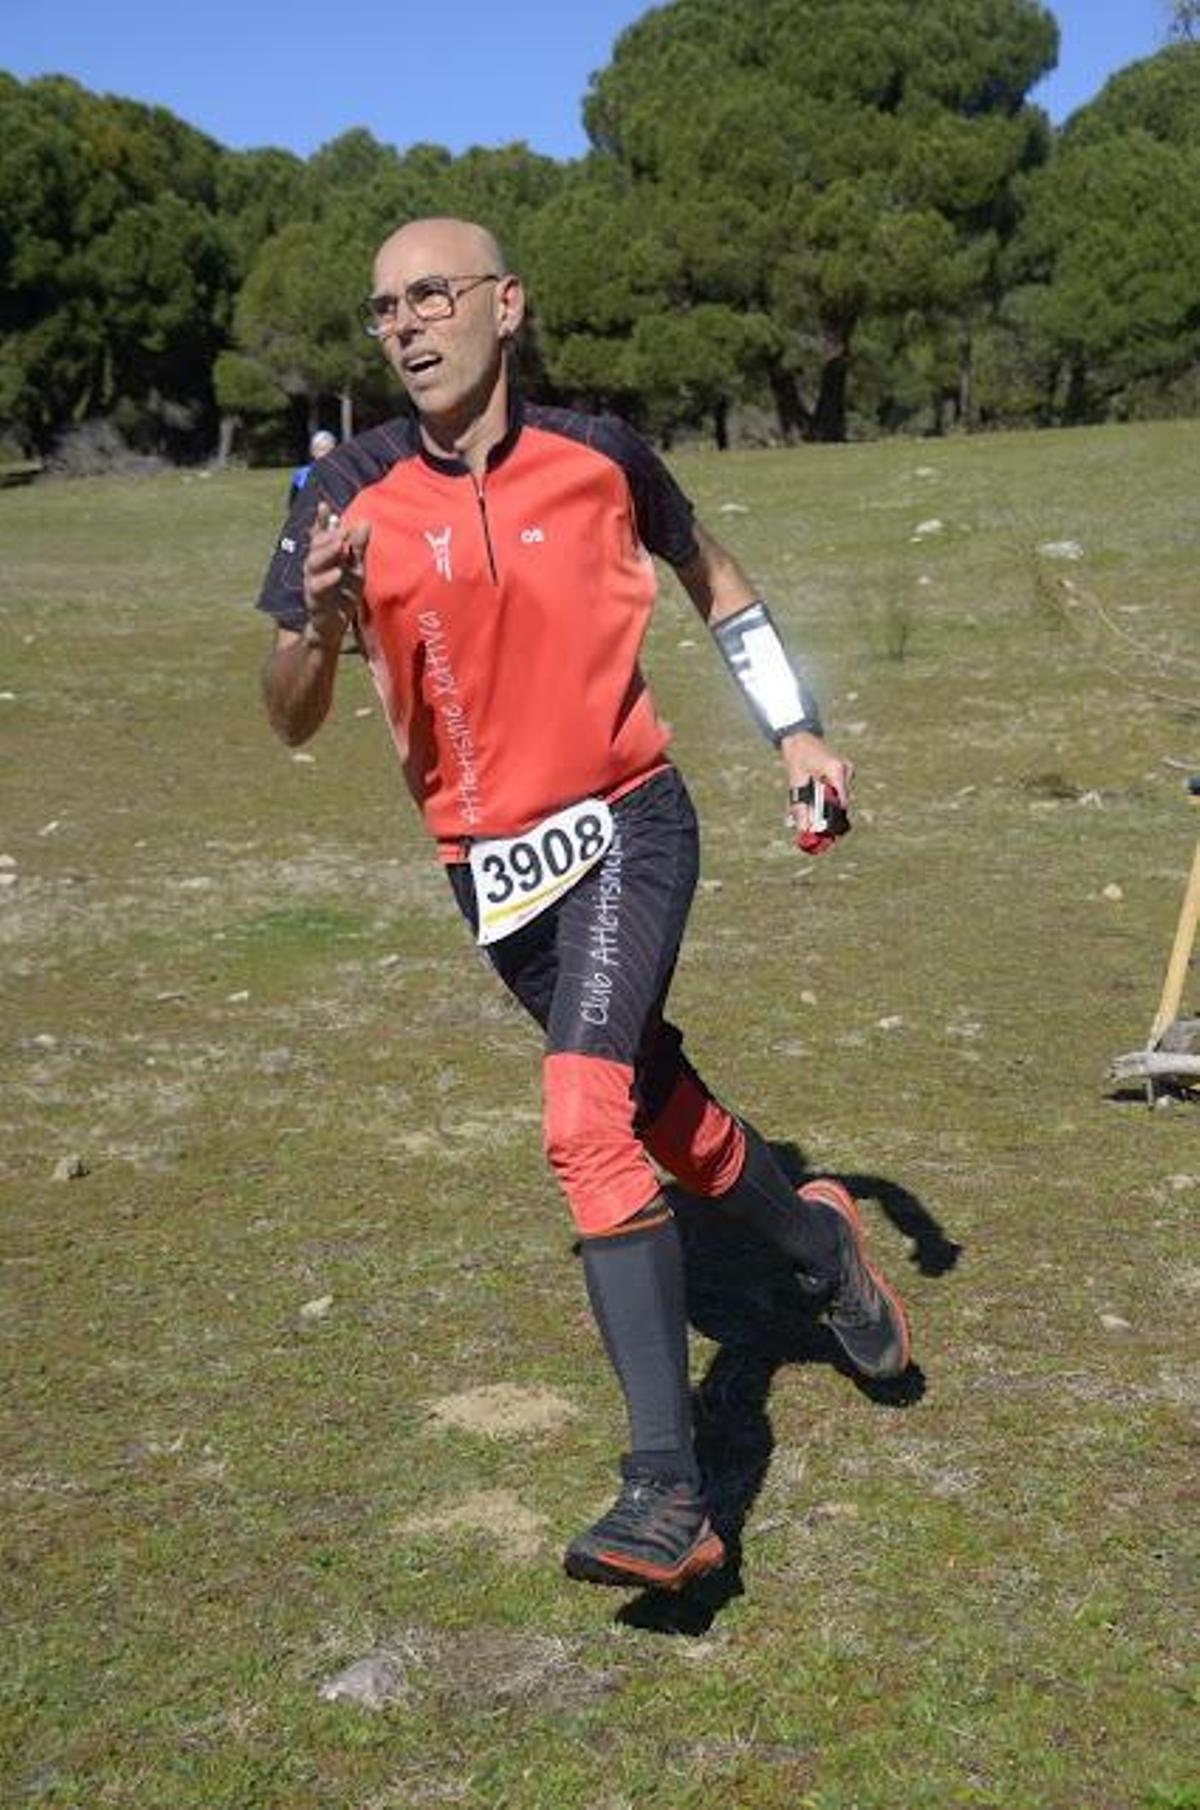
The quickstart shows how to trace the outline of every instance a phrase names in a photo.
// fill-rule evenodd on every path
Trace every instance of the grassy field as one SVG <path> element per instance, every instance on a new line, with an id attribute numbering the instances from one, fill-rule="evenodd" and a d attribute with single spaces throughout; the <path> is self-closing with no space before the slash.
<path id="1" fill-rule="evenodd" d="M 1198 827 L 1175 762 L 1200 769 L 1198 423 L 675 460 L 706 520 L 746 561 L 821 680 L 831 733 L 859 762 L 857 829 L 833 857 L 807 865 L 785 845 L 779 779 L 672 580 L 666 582 L 646 661 L 706 826 L 704 877 L 673 1001 L 700 1067 L 802 1167 L 846 1176 L 912 1309 L 916 1368 L 892 1390 L 855 1386 L 767 1261 L 684 1204 L 700 1426 L 735 1564 L 676 1605 L 567 1584 L 560 1545 L 611 1497 L 622 1419 L 588 1316 L 567 1217 L 539 1155 L 537 1041 L 471 952 L 409 807 L 364 671 L 347 661 L 335 720 L 298 756 L 270 739 L 256 693 L 267 630 L 251 608 L 285 488 L 279 473 L 83 481 L 0 492 L 0 936 L 3 940 L 3 1607 L 0 1622 L 0 1805 L 58 1810 L 710 1810 L 1198 1810 L 1196 1447 L 1200 1105 L 1114 1097 L 1106 1064 L 1147 1036 Z M 331 1696 L 329 1681 L 369 1658 L 382 1708 Z"/>

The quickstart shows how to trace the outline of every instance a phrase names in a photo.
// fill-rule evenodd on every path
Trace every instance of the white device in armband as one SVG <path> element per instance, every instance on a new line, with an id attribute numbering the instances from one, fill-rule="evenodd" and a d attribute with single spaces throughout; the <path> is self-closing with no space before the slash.
<path id="1" fill-rule="evenodd" d="M 713 625 L 713 633 L 724 658 L 746 696 L 762 730 L 777 746 L 786 734 L 801 730 L 818 735 L 823 734 L 817 701 L 795 672 L 765 603 L 758 599 Z"/>

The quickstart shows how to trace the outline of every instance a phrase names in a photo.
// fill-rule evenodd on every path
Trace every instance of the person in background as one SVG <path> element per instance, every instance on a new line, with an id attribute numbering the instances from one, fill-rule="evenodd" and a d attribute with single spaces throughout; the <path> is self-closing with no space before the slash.
<path id="1" fill-rule="evenodd" d="M 293 504 L 306 483 L 315 463 L 329 454 L 338 443 L 335 435 L 328 429 L 319 429 L 312 434 L 309 443 L 309 457 L 308 461 L 295 467 L 291 473 L 288 499 L 289 507 Z"/>
<path id="2" fill-rule="evenodd" d="M 674 1589 L 724 1562 L 723 1542 L 711 1523 L 693 1437 L 681 1244 L 659 1171 L 779 1247 L 852 1363 L 866 1377 L 895 1377 L 908 1366 L 909 1336 L 902 1302 L 865 1255 L 863 1229 L 851 1195 L 830 1177 L 793 1187 L 755 1127 L 723 1106 L 689 1062 L 664 1008 L 699 870 L 696 817 L 639 663 L 656 587 L 652 554 L 673 566 L 758 725 L 780 753 L 798 847 L 819 854 L 846 830 L 851 765 L 825 743 L 815 700 L 797 675 L 764 603 L 738 563 L 703 526 L 659 457 L 621 420 L 525 403 L 512 385 L 509 353 L 526 308 L 523 287 L 488 229 L 459 219 L 423 219 L 402 226 L 379 248 L 365 321 L 414 409 L 330 452 L 290 513 L 259 597 L 276 630 L 262 680 L 269 722 L 289 746 L 312 737 L 330 712 L 343 639 L 352 631 L 369 663 L 412 795 L 435 842 L 460 911 L 500 977 L 543 1029 L 543 1143 L 580 1235 L 586 1293 L 625 1403 L 630 1441 L 615 1505 L 566 1547 L 566 1573 L 589 1582 Z"/>

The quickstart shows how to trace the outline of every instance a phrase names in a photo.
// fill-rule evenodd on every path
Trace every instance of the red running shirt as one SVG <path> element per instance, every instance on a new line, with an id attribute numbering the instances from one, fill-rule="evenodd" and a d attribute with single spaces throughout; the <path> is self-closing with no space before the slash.
<path id="1" fill-rule="evenodd" d="M 266 577 L 259 606 L 286 628 L 304 628 L 303 561 L 318 499 L 324 497 L 347 525 L 370 522 L 360 637 L 414 798 L 447 859 L 460 856 L 465 839 L 517 833 L 556 809 L 590 794 L 612 798 L 663 764 L 667 738 L 640 670 L 639 656 L 656 592 L 652 553 L 679 567 L 697 553 L 691 505 L 653 451 L 621 421 L 514 402 L 509 427 L 478 481 L 461 461 L 436 458 L 424 450 L 415 423 L 398 420 L 347 442 L 319 462 L 291 513 Z"/>

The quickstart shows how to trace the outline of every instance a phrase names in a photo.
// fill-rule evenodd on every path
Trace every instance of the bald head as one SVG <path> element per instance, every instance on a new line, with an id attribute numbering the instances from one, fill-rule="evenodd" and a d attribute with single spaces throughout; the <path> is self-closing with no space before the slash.
<path id="1" fill-rule="evenodd" d="M 382 244 L 376 257 L 376 268 L 399 257 L 408 265 L 423 265 L 428 272 L 475 274 L 503 274 L 507 267 L 503 251 L 494 235 L 480 224 L 450 217 L 430 217 L 409 222 L 391 234 Z"/>

